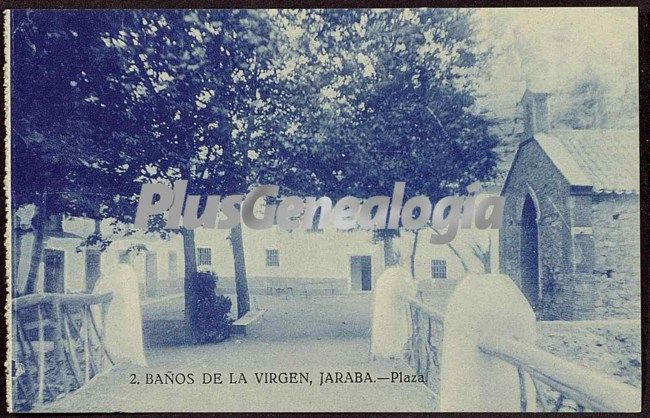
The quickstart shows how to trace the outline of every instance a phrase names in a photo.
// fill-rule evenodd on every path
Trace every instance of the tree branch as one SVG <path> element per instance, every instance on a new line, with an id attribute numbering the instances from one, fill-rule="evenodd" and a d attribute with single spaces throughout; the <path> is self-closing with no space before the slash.
<path id="1" fill-rule="evenodd" d="M 453 253 L 454 253 L 461 263 L 465 271 L 466 272 L 470 271 L 464 259 L 458 250 L 449 242 L 445 244 Z M 438 230 L 434 228 L 430 225 L 431 229 L 438 235 L 442 235 Z"/>

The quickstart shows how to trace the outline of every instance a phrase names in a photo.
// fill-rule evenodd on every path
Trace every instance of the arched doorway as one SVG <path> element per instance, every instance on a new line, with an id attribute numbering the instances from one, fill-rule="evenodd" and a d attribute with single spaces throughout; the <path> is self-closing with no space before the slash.
<path id="1" fill-rule="evenodd" d="M 539 277 L 538 254 L 538 236 L 537 213 L 534 201 L 530 195 L 527 195 L 522 209 L 521 226 L 520 260 L 521 274 L 521 287 L 522 291 L 534 308 L 537 305 L 539 297 Z"/>

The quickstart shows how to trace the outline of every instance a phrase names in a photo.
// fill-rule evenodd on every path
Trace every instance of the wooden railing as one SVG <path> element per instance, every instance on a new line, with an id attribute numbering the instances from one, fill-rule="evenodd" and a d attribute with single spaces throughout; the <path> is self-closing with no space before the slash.
<path id="1" fill-rule="evenodd" d="M 547 412 L 572 411 L 582 412 L 586 411 L 601 412 L 640 412 L 640 392 L 632 386 L 619 382 L 542 350 L 534 346 L 498 336 L 485 336 L 479 343 L 479 348 L 482 352 L 500 359 L 516 367 L 520 381 L 522 410 L 526 407 L 525 403 L 527 398 L 525 391 L 526 386 L 524 380 L 526 374 L 531 378 L 537 393 L 538 409 Z M 547 386 L 546 390 L 541 385 Z"/>
<path id="2" fill-rule="evenodd" d="M 418 373 L 426 377 L 427 384 L 436 394 L 440 384 L 440 376 L 441 354 L 443 330 L 443 314 L 432 307 L 425 304 L 416 299 L 410 298 L 407 301 L 410 313 L 411 321 L 411 337 L 409 343 L 408 361 Z"/>
<path id="3" fill-rule="evenodd" d="M 89 294 L 66 294 L 42 293 L 17 297 L 12 300 L 13 368 L 12 373 L 14 388 L 14 409 L 25 410 L 81 386 L 102 370 L 106 363 L 114 364 L 104 345 L 104 333 L 105 319 L 112 296 L 111 292 L 99 295 Z M 93 305 L 98 305 L 100 324 L 96 322 Z"/>
<path id="4" fill-rule="evenodd" d="M 486 355 L 495 357 L 515 367 L 518 373 L 521 411 L 536 410 L 550 412 L 590 411 L 597 412 L 640 412 L 641 400 L 640 390 L 630 385 L 619 382 L 542 350 L 532 345 L 494 335 L 480 337 L 477 349 Z M 444 314 L 414 298 L 405 298 L 411 314 L 411 335 L 408 361 L 417 373 L 427 377 L 427 385 L 438 395 L 441 386 L 440 375 Z M 536 393 L 537 405 L 532 409 L 528 404 L 526 378 L 531 379 Z"/>

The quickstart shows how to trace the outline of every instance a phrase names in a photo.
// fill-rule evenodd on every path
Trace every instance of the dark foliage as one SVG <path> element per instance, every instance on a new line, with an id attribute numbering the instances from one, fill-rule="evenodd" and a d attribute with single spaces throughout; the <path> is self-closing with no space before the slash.
<path id="1" fill-rule="evenodd" d="M 218 279 L 214 273 L 208 272 L 197 272 L 190 282 L 193 289 L 185 296 L 191 298 L 188 305 L 191 307 L 188 317 L 194 338 L 197 342 L 201 343 L 221 341 L 229 336 L 230 327 L 233 321 L 229 316 L 232 303 L 230 298 L 215 293 L 215 289 Z"/>

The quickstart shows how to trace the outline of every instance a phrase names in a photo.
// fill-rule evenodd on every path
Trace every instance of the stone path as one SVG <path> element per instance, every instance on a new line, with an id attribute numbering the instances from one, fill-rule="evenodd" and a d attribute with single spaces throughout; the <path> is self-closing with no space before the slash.
<path id="1" fill-rule="evenodd" d="M 263 331 L 255 335 L 232 339 L 219 344 L 147 348 L 148 368 L 122 364 L 98 376 L 78 391 L 38 410 L 44 412 L 172 411 L 177 412 L 236 411 L 247 412 L 263 411 L 300 412 L 313 411 L 398 412 L 435 411 L 436 399 L 430 390 L 420 383 L 392 383 L 378 378 L 391 378 L 391 372 L 410 373 L 411 369 L 403 362 L 383 360 L 369 361 L 369 342 L 370 298 L 366 295 L 342 296 L 330 298 L 258 301 L 269 311 L 265 314 Z M 301 372 L 312 382 L 275 384 L 256 383 L 255 373 Z M 321 373 L 333 373 L 361 372 L 362 376 L 370 375 L 372 382 L 356 383 L 320 384 Z M 146 384 L 146 373 L 154 377 L 159 373 L 163 380 L 167 372 L 182 373 L 187 378 L 193 372 L 194 384 Z M 222 373 L 223 384 L 203 384 L 203 373 Z M 230 373 L 238 379 L 242 372 L 248 383 L 228 384 Z M 133 373 L 140 384 L 130 384 Z"/>

